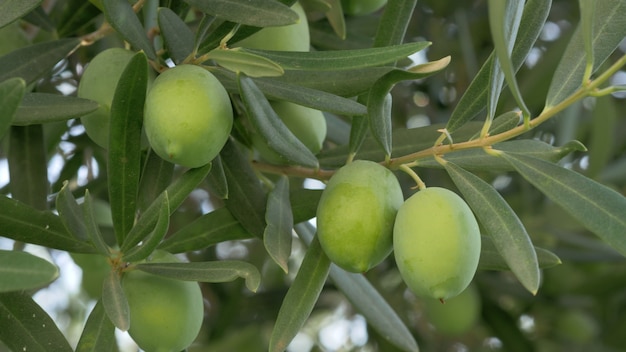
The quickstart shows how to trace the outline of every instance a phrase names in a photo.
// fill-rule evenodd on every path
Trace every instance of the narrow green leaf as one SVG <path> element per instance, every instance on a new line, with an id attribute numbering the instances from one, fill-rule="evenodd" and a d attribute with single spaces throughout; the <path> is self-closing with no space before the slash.
<path id="1" fill-rule="evenodd" d="M 287 127 L 277 114 L 273 110 L 267 99 L 256 85 L 252 79 L 238 74 L 239 91 L 245 107 L 247 116 L 261 137 L 266 140 L 269 148 L 273 151 L 284 157 L 291 162 L 300 165 L 310 167 L 317 167 L 318 163 L 315 156 Z"/>
<path id="2" fill-rule="evenodd" d="M 218 283 L 225 282 L 229 282 L 239 278 L 245 279 L 246 288 L 255 293 L 260 284 L 261 274 L 255 266 L 249 263 L 241 261 L 223 260 L 224 261 L 200 262 L 172 263 L 147 263 L 137 264 L 136 268 L 149 273 L 179 280 Z"/>
<path id="3" fill-rule="evenodd" d="M 13 124 L 16 125 L 26 125 L 47 123 L 61 121 L 79 117 L 94 111 L 98 108 L 98 103 L 90 100 L 69 96 L 64 96 L 56 94 L 40 93 L 26 93 L 21 104 L 17 110 Z"/>
<path id="4" fill-rule="evenodd" d="M 168 230 L 169 226 L 169 219 L 170 215 L 169 202 L 167 191 L 165 191 L 163 197 L 160 197 L 161 201 L 161 205 L 158 217 L 158 219 L 154 228 L 142 241 L 141 245 L 136 246 L 124 253 L 122 260 L 126 262 L 136 262 L 147 258 L 161 242 Z"/>
<path id="5" fill-rule="evenodd" d="M 296 23 L 298 20 L 298 15 L 286 5 L 274 0 L 215 0 L 208 2 L 201 0 L 183 0 L 201 11 L 230 21 L 246 25 L 261 27 L 274 26 L 282 26 Z"/>
<path id="6" fill-rule="evenodd" d="M 290 200 L 294 223 L 295 224 L 312 219 L 316 216 L 317 207 L 323 190 L 317 189 L 306 189 L 298 188 L 300 189 L 293 190 L 290 195 Z"/>
<path id="7" fill-rule="evenodd" d="M 307 250 L 304 259 L 296 276 L 283 301 L 276 320 L 270 339 L 269 348 L 270 352 L 283 352 L 300 330 L 310 315 L 328 277 L 331 262 L 323 251 L 316 236 L 312 241 Z"/>
<path id="8" fill-rule="evenodd" d="M 23 79 L 19 78 L 12 78 L 0 83 L 0 140 L 5 134 L 15 119 L 15 115 L 22 101 L 25 91 L 25 83 Z"/>
<path id="9" fill-rule="evenodd" d="M 593 33 L 594 27 L 593 27 L 595 7 L 594 1 L 588 0 L 579 0 L 580 14 L 581 18 L 580 23 L 580 27 L 582 31 L 586 62 L 585 68 L 585 72 L 582 83 L 584 84 L 591 76 L 594 64 Z"/>
<path id="10" fill-rule="evenodd" d="M 116 237 L 118 244 L 123 243 L 125 237 L 133 226 L 137 207 L 137 197 L 141 165 L 141 134 L 144 106 L 148 76 L 148 66 L 145 54 L 139 52 L 133 56 L 122 73 L 115 92 L 111 107 L 109 149 L 107 169 L 109 185 L 109 194 Z"/>
<path id="11" fill-rule="evenodd" d="M 171 183 L 166 189 L 169 200 L 170 215 L 178 208 L 194 189 L 205 179 L 211 168 L 210 163 L 201 167 L 188 170 L 185 174 Z M 152 231 L 158 219 L 161 208 L 161 200 L 157 198 L 140 216 L 139 219 L 130 232 L 124 242 L 120 247 L 121 251 L 124 252 L 136 245 Z M 163 191 L 159 197 L 165 196 Z"/>
<path id="12" fill-rule="evenodd" d="M 47 199 L 49 188 L 47 160 L 43 130 L 42 125 L 34 125 L 32 126 L 12 126 L 10 130 L 9 139 L 9 147 L 8 160 L 10 180 L 11 180 L 10 187 L 12 197 L 28 204 L 39 210 L 44 210 L 48 208 Z"/>
<path id="13" fill-rule="evenodd" d="M 616 49 L 626 35 L 626 2 L 619 0 L 607 0 L 594 3 L 593 34 L 592 42 L 594 63 L 592 73 L 596 71 Z M 546 101 L 546 109 L 556 105 L 565 99 L 581 86 L 587 63 L 587 56 L 585 51 L 584 34 L 579 26 L 572 36 L 569 44 L 563 53 L 562 58 L 553 76 Z"/>
<path id="14" fill-rule="evenodd" d="M 242 227 L 242 226 L 225 206 L 203 215 L 180 229 L 167 238 L 160 244 L 158 248 L 173 253 L 181 253 L 204 249 L 221 242 L 235 240 L 248 239 L 254 237 Z"/>
<path id="15" fill-rule="evenodd" d="M 349 150 L 349 155 L 355 155 L 359 150 L 363 144 L 363 142 L 367 136 L 369 131 L 369 119 L 365 116 L 353 116 L 350 127 Z"/>
<path id="16" fill-rule="evenodd" d="M 79 205 L 69 188 L 67 180 L 65 181 L 63 186 L 56 199 L 56 209 L 61 220 L 70 234 L 82 241 L 85 241 L 89 239 L 83 215 L 83 210 Z"/>
<path id="17" fill-rule="evenodd" d="M 56 27 L 52 20 L 48 15 L 42 6 L 40 6 L 35 8 L 24 16 L 22 19 L 23 20 L 40 28 L 48 32 L 52 32 L 56 30 Z"/>
<path id="18" fill-rule="evenodd" d="M 10 350 L 17 351 L 44 352 L 54 351 L 63 352 L 71 352 L 72 349 L 63 334 L 49 315 L 33 300 L 29 294 L 24 291 L 15 292 L 0 293 L 0 339 Z"/>
<path id="19" fill-rule="evenodd" d="M 267 225 L 265 229 L 263 239 L 266 250 L 272 259 L 282 268 L 285 273 L 288 273 L 288 262 L 291 254 L 292 240 L 292 230 L 294 224 L 289 195 L 289 180 L 287 176 L 282 176 L 275 184 L 274 189 L 269 193 L 266 213 L 265 218 Z"/>
<path id="20" fill-rule="evenodd" d="M 344 39 L 346 38 L 346 27 L 345 18 L 342 7 L 341 0 L 327 0 L 324 5 L 331 7 L 324 9 L 325 15 L 329 23 L 339 38 Z"/>
<path id="21" fill-rule="evenodd" d="M 511 61 L 515 73 L 521 67 L 541 32 L 541 31 L 550 11 L 552 0 L 528 0 L 525 5 L 516 41 L 511 54 Z M 483 110 L 487 104 L 487 93 L 490 80 L 489 79 L 492 65 L 495 60 L 495 53 L 492 53 L 476 75 L 454 109 L 446 127 L 449 132 L 453 132 L 475 117 Z"/>
<path id="22" fill-rule="evenodd" d="M 378 141 L 385 153 L 385 158 L 391 156 L 392 144 L 392 124 L 391 119 L 392 97 L 390 93 L 385 93 L 380 100 L 376 94 L 375 85 L 370 92 L 370 96 L 368 100 L 369 106 L 368 112 L 370 132 L 374 138 Z"/>
<path id="23" fill-rule="evenodd" d="M 41 4 L 43 0 L 4 0 L 0 5 L 0 28 L 1 28 L 18 19 L 22 17 L 34 9 Z"/>
<path id="24" fill-rule="evenodd" d="M 219 65 L 227 69 L 236 73 L 242 73 L 250 77 L 274 77 L 283 75 L 284 71 L 281 65 L 264 56 L 242 50 L 241 48 L 237 48 L 225 50 L 220 48 L 218 48 L 211 51 L 207 54 L 207 58 L 214 61 Z"/>
<path id="25" fill-rule="evenodd" d="M 267 201 L 267 197 L 247 158 L 240 150 L 233 140 L 229 140 L 220 153 L 225 174 L 228 182 L 229 196 L 224 202 L 226 206 L 231 213 L 240 223 L 246 231 L 259 238 L 262 238 L 265 227 L 265 214 Z"/>
<path id="26" fill-rule="evenodd" d="M 0 196 L 0 222 L 2 225 L 2 236 L 18 241 L 35 244 L 51 248 L 59 249 L 74 252 L 90 253 L 94 252 L 93 247 L 87 242 L 81 241 L 77 239 L 69 233 L 58 216 L 48 211 L 40 211 L 17 200 L 9 198 L 5 196 Z"/>
<path id="27" fill-rule="evenodd" d="M 493 242 L 491 236 L 481 236 L 481 252 L 478 266 L 478 270 L 510 271 L 511 270 L 504 258 Z M 555 254 L 548 250 L 535 246 L 534 249 L 536 253 L 538 262 L 539 268 L 544 269 L 552 267 L 561 264 L 560 258 Z"/>
<path id="28" fill-rule="evenodd" d="M 89 315 L 82 333 L 77 345 L 75 352 L 110 352 L 117 351 L 117 345 L 115 335 L 115 327 L 105 312 L 102 301 L 99 299 Z"/>
<path id="29" fill-rule="evenodd" d="M 178 15 L 168 8 L 162 7 L 158 9 L 158 21 L 159 27 L 169 54 L 174 63 L 178 64 L 184 61 L 194 50 L 194 34 L 188 26 Z"/>
<path id="30" fill-rule="evenodd" d="M 167 187 L 172 181 L 174 170 L 174 164 L 167 161 L 161 158 L 151 149 L 148 154 L 142 170 L 138 193 L 138 207 L 141 212 L 145 211 L 159 196 Z"/>
<path id="31" fill-rule="evenodd" d="M 423 41 L 424 42 L 417 42 L 378 48 L 305 52 L 293 52 L 269 51 L 250 49 L 245 48 L 243 50 L 263 56 L 282 66 L 286 70 L 299 70 L 330 71 L 358 69 L 383 65 L 405 58 L 428 47 L 432 43 Z"/>
<path id="32" fill-rule="evenodd" d="M 516 70 L 511 59 L 511 55 L 516 39 L 522 17 L 525 0 L 509 0 L 505 1 L 497 0 L 489 0 L 489 19 L 496 57 L 505 79 L 514 98 L 525 116 L 530 118 L 530 112 L 524 101 L 517 83 L 515 75 Z M 488 112 L 488 116 L 495 117 L 495 112 L 496 104 L 490 104 L 488 111 L 492 111 L 493 115 Z"/>
<path id="33" fill-rule="evenodd" d="M 353 305 L 366 319 L 369 325 L 373 328 L 383 337 L 401 349 L 408 352 L 418 351 L 418 347 L 415 339 L 405 324 L 385 299 L 369 281 L 362 274 L 348 273 L 334 264 L 331 264 L 330 271 L 330 277 L 339 290 L 348 298 Z M 307 242 L 313 239 L 315 229 L 310 223 L 303 223 L 296 225 L 296 232 Z"/>
<path id="34" fill-rule="evenodd" d="M 110 254 L 110 250 L 104 239 L 104 238 L 100 231 L 99 225 L 96 219 L 94 206 L 92 198 L 88 190 L 86 190 L 85 193 L 83 206 L 80 213 L 82 213 L 86 230 L 85 230 L 88 237 L 90 239 L 94 246 L 100 254 L 107 256 Z"/>
<path id="35" fill-rule="evenodd" d="M 105 279 L 103 283 L 102 301 L 103 307 L 108 317 L 115 327 L 123 331 L 127 331 L 130 326 L 130 312 L 127 299 L 123 290 L 120 276 L 117 271 L 111 270 Z"/>
<path id="36" fill-rule="evenodd" d="M 224 170 L 220 156 L 219 155 L 212 161 L 213 167 L 207 178 L 208 185 L 212 192 L 211 193 L 222 199 L 228 198 L 228 186 Z"/>
<path id="37" fill-rule="evenodd" d="M 480 178 L 448 161 L 444 166 L 450 176 L 463 195 L 485 230 L 490 236 L 497 249 L 523 286 L 533 294 L 537 293 L 540 282 L 540 272 L 536 254 L 530 238 L 523 224 L 510 206 L 494 188 Z"/>
<path id="38" fill-rule="evenodd" d="M 623 255 L 626 255 L 626 217 L 624 217 L 624 209 L 626 209 L 626 197 L 613 190 L 590 179 L 576 172 L 539 159 L 514 153 L 502 153 L 503 157 L 507 159 L 525 179 L 536 187 L 554 202 L 563 208 L 589 230 L 597 235 Z"/>
<path id="39" fill-rule="evenodd" d="M 103 9 L 107 20 L 111 26 L 133 46 L 143 51 L 148 58 L 157 61 L 157 56 L 153 46 L 148 38 L 144 29 L 139 19 L 135 13 L 131 4 L 125 0 L 102 0 Z"/>
<path id="40" fill-rule="evenodd" d="M 519 125 L 522 120 L 522 115 L 521 111 L 508 111 L 494 118 L 492 122 L 489 130 L 489 134 L 493 136 L 494 135 L 507 131 Z M 471 138 L 472 140 L 480 137 L 480 133 L 477 133 Z"/>
<path id="41" fill-rule="evenodd" d="M 28 85 L 34 82 L 48 72 L 61 60 L 79 46 L 80 42 L 80 38 L 65 38 L 57 40 L 39 43 L 35 44 L 19 49 L 0 57 L 0 82 L 13 77 L 21 77 Z"/>
<path id="42" fill-rule="evenodd" d="M 46 260 L 25 252 L 0 250 L 0 292 L 4 292 L 25 290 L 29 290 L 43 287 L 53 281 L 60 275 L 57 267 Z"/>
<path id="43" fill-rule="evenodd" d="M 416 6 L 417 0 L 389 0 L 379 22 L 374 41 L 374 47 L 382 47 L 400 44 L 404 41 L 405 34 Z"/>
<path id="44" fill-rule="evenodd" d="M 56 18 L 56 30 L 59 37 L 69 37 L 73 35 L 77 35 L 79 33 L 97 19 L 101 11 L 89 1 L 79 1 L 75 0 L 70 2 L 65 6 L 63 8 L 63 12 L 57 20 Z"/>

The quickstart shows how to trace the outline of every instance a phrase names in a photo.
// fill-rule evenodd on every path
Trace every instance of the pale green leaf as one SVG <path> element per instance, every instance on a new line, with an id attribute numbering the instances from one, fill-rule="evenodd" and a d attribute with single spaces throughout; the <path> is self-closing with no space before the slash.
<path id="1" fill-rule="evenodd" d="M 102 299 L 103 307 L 108 317 L 117 328 L 123 331 L 127 331 L 130 326 L 130 310 L 127 299 L 123 290 L 120 276 L 117 271 L 111 270 L 104 280 L 103 285 Z"/>
<path id="2" fill-rule="evenodd" d="M 292 229 L 294 224 L 289 195 L 289 180 L 287 176 L 281 176 L 275 184 L 274 189 L 268 194 L 267 209 L 265 217 L 267 225 L 264 232 L 263 241 L 266 249 L 271 258 L 282 268 L 285 273 L 288 273 L 288 263 L 291 252 L 292 242 Z"/>
<path id="3" fill-rule="evenodd" d="M 83 210 L 79 205 L 69 188 L 67 180 L 65 181 L 62 188 L 57 195 L 55 203 L 57 211 L 61 220 L 70 234 L 82 241 L 88 240 L 87 227 L 86 227 L 83 215 Z"/>
<path id="4" fill-rule="evenodd" d="M 94 111 L 98 108 L 98 103 L 90 100 L 69 96 L 64 96 L 56 94 L 40 93 L 26 93 L 21 104 L 17 110 L 13 124 L 16 125 L 26 125 L 47 123 L 60 121 L 64 121 L 82 116 Z"/>
<path id="5" fill-rule="evenodd" d="M 101 300 L 99 300 L 94 307 L 88 317 L 84 328 L 77 345 L 75 352 L 110 352 L 117 351 L 117 345 L 115 335 L 115 328 L 105 311 Z"/>
<path id="6" fill-rule="evenodd" d="M 111 26 L 133 46 L 138 49 L 142 50 L 149 59 L 153 60 L 157 60 L 157 56 L 153 46 L 148 38 L 144 28 L 129 2 L 125 0 L 102 0 L 103 9 L 107 20 Z"/>
<path id="7" fill-rule="evenodd" d="M 297 14 L 287 6 L 275 0 L 214 0 L 209 2 L 201 0 L 183 0 L 191 5 L 208 14 L 241 24 L 260 27 L 275 26 L 282 26 L 296 23 L 299 18 Z"/>
<path id="8" fill-rule="evenodd" d="M 507 271 L 511 270 L 492 240 L 491 236 L 481 236 L 481 252 L 478 266 L 478 270 L 484 270 Z M 559 257 L 549 250 L 535 246 L 534 249 L 536 253 L 538 262 L 539 268 L 544 269 L 550 268 L 561 264 L 562 263 Z"/>
<path id="9" fill-rule="evenodd" d="M 169 8 L 162 7 L 158 9 L 158 21 L 159 27 L 169 54 L 175 64 L 180 64 L 194 51 L 194 34 L 185 22 L 175 13 Z"/>
<path id="10" fill-rule="evenodd" d="M 242 73 L 250 77 L 270 77 L 281 76 L 284 72 L 283 68 L 279 64 L 264 56 L 242 50 L 241 48 L 230 49 L 226 50 L 219 48 L 211 51 L 207 54 L 207 58 L 214 61 L 219 65 L 231 71 L 238 73 Z"/>
<path id="11" fill-rule="evenodd" d="M 87 236 L 99 253 L 106 256 L 110 255 L 110 249 L 100 231 L 99 224 L 96 218 L 96 212 L 94 206 L 94 201 L 87 189 L 85 192 L 83 207 L 77 212 L 83 216 L 83 222 Z"/>
<path id="12" fill-rule="evenodd" d="M 43 0 L 3 0 L 0 4 L 0 28 L 1 28 L 18 19 L 24 16 L 41 4 Z"/>
<path id="13" fill-rule="evenodd" d="M 142 240 L 141 244 L 132 248 L 124 253 L 122 260 L 128 262 L 136 262 L 146 258 L 155 250 L 167 233 L 169 226 L 169 219 L 170 215 L 169 200 L 167 192 L 166 190 L 159 199 L 161 204 L 157 221 L 153 230 Z"/>
<path id="14" fill-rule="evenodd" d="M 25 252 L 0 250 L 0 292 L 28 290 L 40 288 L 55 280 L 60 275 L 57 267 L 46 260 Z"/>

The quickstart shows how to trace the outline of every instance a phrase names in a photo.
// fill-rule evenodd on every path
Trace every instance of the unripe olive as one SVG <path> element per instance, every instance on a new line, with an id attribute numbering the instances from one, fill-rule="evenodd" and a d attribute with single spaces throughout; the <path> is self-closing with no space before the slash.
<path id="1" fill-rule="evenodd" d="M 165 160 L 187 167 L 199 167 L 208 163 L 216 157 L 228 139 L 233 123 L 233 112 L 228 94 L 218 79 L 205 69 L 194 65 L 180 65 L 166 71 L 157 77 L 146 98 L 144 117 L 144 125 L 150 144 L 156 153 Z"/>
<path id="2" fill-rule="evenodd" d="M 203 307 L 203 297 L 198 283 L 191 281 L 183 281 L 159 276 L 137 270 L 133 270 L 125 273 L 122 279 L 122 286 L 128 302 L 130 311 L 130 327 L 128 332 L 138 346 L 147 352 L 179 352 L 188 347 L 196 338 L 200 330 L 204 316 Z M 153 262 L 178 262 L 177 258 L 167 252 L 157 252 L 155 257 L 151 258 Z"/>
<path id="3" fill-rule="evenodd" d="M 340 169 L 332 176 L 321 196 L 317 210 L 317 225 L 319 241 L 328 257 L 337 265 L 350 272 L 364 272 L 383 261 L 392 251 L 392 230 L 396 214 L 403 201 L 402 191 L 395 175 L 386 168 L 372 161 L 353 161 Z"/>
<path id="4" fill-rule="evenodd" d="M 79 83 L 77 93 L 78 97 L 92 100 L 101 104 L 97 110 L 80 118 L 87 134 L 95 143 L 104 148 L 108 148 L 110 113 L 111 106 L 118 82 L 126 66 L 135 53 L 122 48 L 111 48 L 103 51 L 94 57 L 92 61 L 87 65 Z"/>
<path id="5" fill-rule="evenodd" d="M 394 224 L 393 244 L 396 262 L 401 275 L 410 290 L 418 296 L 434 298 L 442 301 L 458 295 L 469 285 L 477 269 L 481 246 L 479 226 L 470 208 L 457 194 L 444 188 L 430 187 L 419 191 L 406 200 L 399 210 Z"/>
<path id="6" fill-rule="evenodd" d="M 271 106 L 287 127 L 314 155 L 320 151 L 327 132 L 326 125 L 326 119 L 321 111 L 313 109 L 289 102 L 285 101 L 271 101 Z M 256 134 L 252 137 L 254 145 L 259 152 L 262 158 L 276 164 L 283 164 L 288 161 L 269 148 L 266 141 Z"/>
<path id="7" fill-rule="evenodd" d="M 470 285 L 468 288 L 455 297 L 447 300 L 443 303 L 435 299 L 426 299 L 423 301 L 424 305 L 424 313 L 427 320 L 443 335 L 454 336 L 462 335 L 471 329 L 476 323 L 480 316 L 481 310 L 481 304 L 479 292 L 474 285 Z"/>
<path id="8" fill-rule="evenodd" d="M 299 17 L 299 21 L 294 24 L 284 26 L 266 27 L 246 38 L 234 44 L 233 46 L 264 50 L 289 51 L 309 51 L 310 47 L 310 36 L 306 13 L 298 1 L 290 8 L 297 13 Z"/>
<path id="9" fill-rule="evenodd" d="M 346 14 L 353 16 L 362 16 L 370 14 L 375 12 L 382 8 L 387 2 L 387 0 L 341 0 L 343 12 Z"/>

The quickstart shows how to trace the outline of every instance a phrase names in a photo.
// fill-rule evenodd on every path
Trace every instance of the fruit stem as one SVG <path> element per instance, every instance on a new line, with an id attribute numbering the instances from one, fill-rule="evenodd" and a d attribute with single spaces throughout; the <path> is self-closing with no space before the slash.
<path id="1" fill-rule="evenodd" d="M 403 164 L 399 166 L 399 169 L 406 173 L 416 182 L 416 186 L 411 188 L 413 189 L 418 188 L 416 189 L 422 190 L 426 188 L 425 184 L 413 169 L 411 169 L 408 165 L 404 164 Z"/>

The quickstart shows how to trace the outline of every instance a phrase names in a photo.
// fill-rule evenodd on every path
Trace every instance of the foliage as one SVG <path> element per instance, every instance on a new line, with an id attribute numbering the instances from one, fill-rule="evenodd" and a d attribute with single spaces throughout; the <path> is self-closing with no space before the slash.
<path id="1" fill-rule="evenodd" d="M 341 0 L 300 0 L 307 14 L 312 51 L 275 51 L 229 47 L 263 28 L 296 23 L 295 0 L 93 0 L 5 0 L 0 6 L 0 176 L 8 170 L 9 180 L 0 185 L 0 245 L 12 250 L 0 250 L 0 349 L 39 351 L 110 351 L 122 349 L 115 330 L 128 330 L 129 308 L 120 280 L 130 268 L 173 279 L 200 282 L 206 304 L 202 330 L 189 350 L 254 351 L 311 350 L 301 344 L 332 350 L 364 349 L 390 351 L 445 350 L 459 343 L 472 350 L 541 351 L 626 349 L 622 334 L 626 326 L 626 297 L 623 285 L 626 274 L 626 152 L 623 85 L 617 79 L 625 75 L 626 2 L 620 0 L 588 1 L 517 0 L 476 2 L 389 0 L 381 10 L 361 16 L 344 14 Z M 322 191 L 312 181 L 328 181 L 339 168 L 358 159 L 377 162 L 393 171 L 408 199 L 416 187 L 437 186 L 453 190 L 464 198 L 479 221 L 482 237 L 480 260 L 471 286 L 480 295 L 480 316 L 468 331 L 452 337 L 436 330 L 423 314 L 426 302 L 409 291 L 401 278 L 392 255 L 366 273 L 357 275 L 340 269 L 327 256 L 315 235 L 314 219 Z M 180 64 L 199 65 L 213 74 L 228 93 L 235 117 L 229 140 L 212 163 L 189 169 L 163 160 L 147 147 L 143 130 L 143 111 L 149 78 Z M 75 97 L 84 67 L 100 52 L 119 46 L 135 53 L 122 72 L 110 109 L 109 145 L 103 148 L 85 134 L 80 118 L 102 107 L 97 101 Z M 69 253 L 107 261 L 111 270 L 105 273 L 82 266 L 83 275 L 103 275 L 101 297 L 69 293 L 69 305 L 52 313 L 36 298 L 66 275 L 61 258 Z M 324 112 L 328 133 L 319 154 L 308 149 L 284 124 L 269 102 L 281 99 Z M 325 325 L 366 320 L 367 340 L 344 338 L 335 348 L 324 336 Z M 253 134 L 289 162 L 274 164 L 260 157 L 251 140 Z M 140 263 L 160 249 L 187 259 L 180 263 Z M 35 247 L 43 250 L 49 261 L 31 254 Z M 76 330 L 58 322 L 58 316 L 66 316 Z"/>

